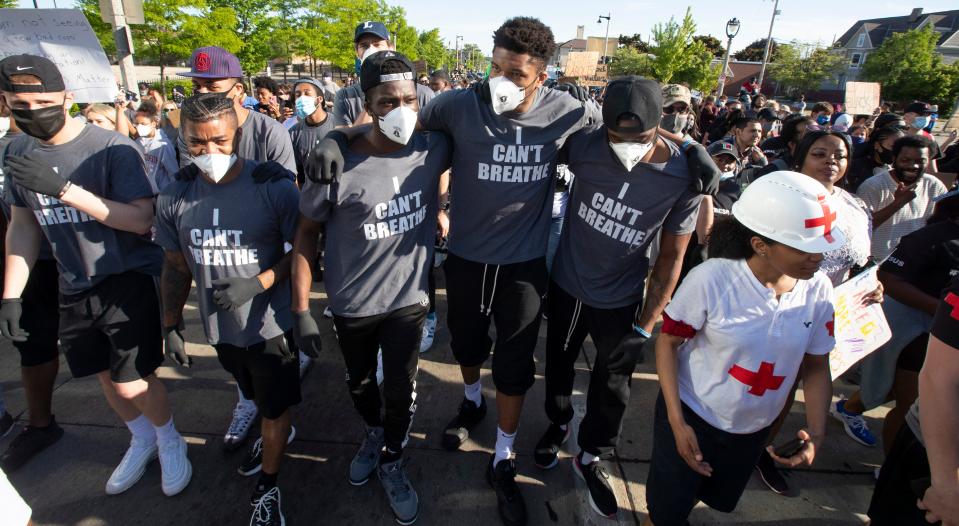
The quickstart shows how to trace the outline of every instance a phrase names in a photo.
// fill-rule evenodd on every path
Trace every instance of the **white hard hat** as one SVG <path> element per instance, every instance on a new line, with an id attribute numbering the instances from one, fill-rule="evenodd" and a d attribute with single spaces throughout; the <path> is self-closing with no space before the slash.
<path id="1" fill-rule="evenodd" d="M 764 176 L 747 186 L 740 198 L 732 207 L 732 214 L 740 223 L 759 235 L 807 253 L 824 253 L 841 248 L 846 240 L 843 232 L 834 228 L 837 217 L 837 207 L 828 191 L 822 184 L 808 176 L 790 171 L 776 171 Z"/>

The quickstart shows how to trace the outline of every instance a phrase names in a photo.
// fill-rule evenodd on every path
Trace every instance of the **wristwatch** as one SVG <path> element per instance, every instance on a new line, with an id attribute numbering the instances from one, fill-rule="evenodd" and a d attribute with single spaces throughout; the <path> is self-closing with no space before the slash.
<path id="1" fill-rule="evenodd" d="M 450 203 L 448 200 L 447 202 L 440 204 L 439 210 L 444 211 L 449 211 L 450 207 Z"/>

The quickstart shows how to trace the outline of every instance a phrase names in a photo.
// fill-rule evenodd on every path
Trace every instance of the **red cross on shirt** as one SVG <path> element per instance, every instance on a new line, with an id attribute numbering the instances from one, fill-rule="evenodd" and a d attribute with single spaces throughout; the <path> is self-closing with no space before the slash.
<path id="1" fill-rule="evenodd" d="M 959 320 L 959 296 L 949 291 L 944 301 L 948 304 L 953 307 L 952 311 L 950 312 L 950 316 L 954 319 Z"/>
<path id="2" fill-rule="evenodd" d="M 826 197 L 824 194 L 818 196 L 818 200 L 823 212 L 823 216 L 819 217 L 811 218 L 805 220 L 805 228 L 814 228 L 820 226 L 824 226 L 824 236 L 829 243 L 831 243 L 835 240 L 831 234 L 831 229 L 832 223 L 837 219 L 837 214 L 835 211 L 831 211 L 827 203 L 825 201 Z"/>
<path id="3" fill-rule="evenodd" d="M 757 396 L 763 396 L 767 390 L 778 390 L 786 377 L 773 375 L 775 364 L 763 361 L 756 372 L 750 371 L 736 364 L 728 371 L 731 376 L 744 384 L 751 386 L 747 393 Z"/>

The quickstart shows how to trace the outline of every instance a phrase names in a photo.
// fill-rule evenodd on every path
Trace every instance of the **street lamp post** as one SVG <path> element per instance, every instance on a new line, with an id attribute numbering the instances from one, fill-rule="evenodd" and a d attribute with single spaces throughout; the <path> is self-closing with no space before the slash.
<path id="1" fill-rule="evenodd" d="M 728 68 L 731 47 L 733 38 L 738 34 L 741 24 L 737 18 L 733 18 L 726 23 L 726 32 L 728 39 L 726 52 L 720 77 L 719 86 L 717 96 L 722 96 L 724 91 L 726 80 L 726 72 Z"/>
<path id="2" fill-rule="evenodd" d="M 462 39 L 463 41 L 463 36 L 459 35 L 456 35 L 455 39 L 456 53 L 456 69 L 460 71 L 460 57 L 459 44 Z"/>
<path id="3" fill-rule="evenodd" d="M 773 26 L 775 21 L 776 16 L 780 14 L 778 7 L 779 0 L 774 0 L 775 3 L 773 13 L 770 24 L 768 37 L 767 38 L 762 65 L 758 80 L 760 90 L 764 79 L 764 76 L 768 61 L 771 47 Z"/>
<path id="4" fill-rule="evenodd" d="M 601 24 L 603 19 L 605 19 L 607 24 L 604 44 L 603 57 L 603 64 L 607 64 L 608 45 L 608 41 L 609 29 L 611 17 L 611 13 L 605 16 L 601 15 L 598 18 L 597 23 Z"/>

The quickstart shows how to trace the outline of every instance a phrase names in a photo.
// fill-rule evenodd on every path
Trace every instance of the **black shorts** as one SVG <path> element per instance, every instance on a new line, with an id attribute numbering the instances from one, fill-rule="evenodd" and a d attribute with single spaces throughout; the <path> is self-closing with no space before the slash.
<path id="1" fill-rule="evenodd" d="M 118 383 L 130 382 L 152 375 L 163 361 L 160 309 L 154 277 L 133 271 L 108 277 L 87 291 L 69 295 L 60 295 L 60 348 L 64 354 L 74 377 L 83 377 L 109 370 L 112 381 Z"/>
<path id="2" fill-rule="evenodd" d="M 926 333 L 919 336 L 903 348 L 897 360 L 896 368 L 903 370 L 918 373 L 922 368 L 925 358 L 930 334 Z"/>
<path id="3" fill-rule="evenodd" d="M 908 423 L 903 423 L 882 466 L 867 514 L 870 518 L 872 526 L 928 526 L 923 511 L 917 508 L 916 503 L 918 498 L 911 486 L 912 481 L 930 477 L 930 470 L 926 450 L 912 431 Z"/>
<path id="4" fill-rule="evenodd" d="M 288 333 L 248 347 L 240 347 L 227 344 L 218 344 L 214 345 L 219 361 L 224 368 L 233 375 L 244 397 L 254 401 L 263 418 L 272 419 L 280 418 L 288 409 L 301 401 L 298 358 L 286 340 L 291 339 Z"/>
<path id="5" fill-rule="evenodd" d="M 717 429 L 706 422 L 684 404 L 682 408 L 685 421 L 695 432 L 704 461 L 708 462 L 713 470 L 711 477 L 703 477 L 691 469 L 677 451 L 674 436 L 670 426 L 663 396 L 660 391 L 655 409 L 653 453 L 647 483 L 647 505 L 652 522 L 658 526 L 684 525 L 689 514 L 699 500 L 714 509 L 727 513 L 734 510 L 749 480 L 760 455 L 767 443 L 769 427 L 750 434 L 734 434 Z"/>
<path id="6" fill-rule="evenodd" d="M 51 259 L 38 259 L 34 265 L 22 294 L 22 313 L 20 327 L 30 335 L 25 342 L 12 342 L 20 354 L 22 367 L 37 366 L 58 359 L 58 336 L 59 314 L 58 273 L 56 261 Z"/>

